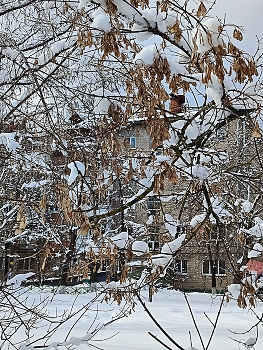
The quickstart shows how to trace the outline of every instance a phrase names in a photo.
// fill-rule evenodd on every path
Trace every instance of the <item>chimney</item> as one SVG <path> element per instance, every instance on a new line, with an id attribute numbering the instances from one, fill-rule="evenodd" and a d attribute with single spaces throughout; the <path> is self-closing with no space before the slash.
<path id="1" fill-rule="evenodd" d="M 176 95 L 172 93 L 170 95 L 170 112 L 174 114 L 177 114 L 182 112 L 182 107 L 185 102 L 185 96 L 183 95 Z"/>

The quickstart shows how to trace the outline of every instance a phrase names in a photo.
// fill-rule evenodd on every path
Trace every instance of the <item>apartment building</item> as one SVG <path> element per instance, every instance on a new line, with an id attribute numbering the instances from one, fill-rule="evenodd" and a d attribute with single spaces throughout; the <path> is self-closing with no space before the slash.
<path id="1" fill-rule="evenodd" d="M 239 266 L 237 262 L 243 254 L 242 245 L 237 240 L 232 239 L 233 233 L 236 234 L 237 226 L 233 224 L 219 227 L 217 223 L 212 223 L 207 220 L 198 228 L 190 225 L 191 219 L 196 215 L 205 212 L 203 205 L 203 196 L 199 190 L 188 191 L 188 195 L 176 200 L 177 195 L 189 188 L 189 181 L 183 172 L 178 172 L 178 185 L 166 182 L 164 191 L 160 195 L 150 196 L 132 208 L 133 221 L 147 225 L 147 240 L 150 251 L 154 254 L 160 252 L 162 246 L 171 238 L 165 224 L 164 214 L 169 214 L 175 219 L 176 223 L 177 236 L 183 233 L 187 233 L 186 242 L 176 254 L 173 262 L 168 270 L 168 279 L 175 289 L 206 291 L 224 291 L 228 285 L 232 283 L 238 273 Z M 255 149 L 256 140 L 251 136 L 253 129 L 246 123 L 245 119 L 239 118 L 223 125 L 211 139 L 209 146 L 216 152 L 223 152 L 228 156 L 228 161 L 224 163 L 217 169 L 218 175 L 208 183 L 210 196 L 219 198 L 230 203 L 233 198 L 240 198 L 240 201 L 253 201 L 258 194 L 258 189 L 254 186 L 250 186 L 241 174 L 260 168 L 260 160 L 258 156 L 261 146 Z M 151 140 L 143 120 L 137 120 L 130 123 L 129 127 L 122 136 L 129 144 L 131 149 L 146 153 L 153 152 L 151 145 Z M 183 97 L 171 96 L 171 118 L 183 112 L 182 107 L 184 101 Z M 162 147 L 154 152 L 163 152 Z M 197 180 L 195 186 L 202 186 Z M 259 176 L 254 183 L 259 183 Z M 155 220 L 148 220 L 152 216 Z"/>
<path id="2" fill-rule="evenodd" d="M 178 183 L 176 184 L 167 181 L 161 195 L 152 194 L 142 201 L 134 205 L 127 210 L 113 217 L 112 229 L 116 228 L 122 220 L 121 216 L 125 214 L 126 227 L 129 231 L 129 221 L 144 225 L 146 225 L 147 231 L 143 238 L 148 244 L 149 250 L 154 254 L 159 253 L 163 244 L 172 239 L 165 224 L 164 214 L 169 214 L 176 222 L 176 237 L 183 233 L 187 234 L 186 242 L 177 253 L 173 262 L 167 272 L 169 282 L 173 287 L 188 290 L 210 291 L 215 278 L 217 290 L 222 291 L 233 281 L 233 276 L 240 247 L 232 239 L 226 248 L 222 233 L 218 231 L 217 225 L 206 224 L 199 229 L 190 225 L 191 218 L 201 213 L 203 209 L 203 198 L 198 189 L 200 183 L 193 181 L 191 185 L 196 188 L 189 188 L 189 178 L 182 172 L 178 171 Z M 226 152 L 231 160 L 225 166 L 239 178 L 238 172 L 249 167 L 258 167 L 258 159 L 255 149 L 251 147 L 251 131 L 247 129 L 246 122 L 240 119 L 223 126 L 217 132 L 211 140 L 213 149 Z M 31 270 L 39 271 L 39 266 L 45 262 L 45 270 L 52 270 L 52 266 L 59 265 L 63 257 L 55 257 L 56 247 L 46 245 L 43 251 L 44 241 L 36 240 L 30 245 L 22 243 L 4 247 L 0 261 L 0 271 L 2 275 L 7 274 L 10 268 L 16 273 L 24 272 Z M 162 147 L 153 149 L 151 139 L 144 120 L 134 118 L 118 137 L 122 147 L 126 148 L 127 152 L 142 153 L 146 155 L 158 155 L 165 151 Z M 235 185 L 226 182 L 222 175 L 210 182 L 210 195 L 229 197 L 235 193 L 227 193 L 226 189 L 234 190 L 244 199 L 256 197 L 257 191 L 255 187 L 248 189 L 248 185 L 243 181 L 235 181 Z M 171 111 L 170 120 L 183 113 L 184 96 L 178 96 L 172 95 L 170 105 Z M 65 157 L 61 151 L 54 150 L 51 154 L 50 160 L 55 167 L 64 168 L 66 163 Z M 130 198 L 131 193 L 123 193 L 122 196 L 113 197 L 111 204 L 113 208 L 119 205 L 120 198 Z M 56 221 L 60 215 L 57 207 L 49 213 L 51 220 Z M 43 250 L 38 258 L 32 252 Z M 134 186 L 135 192 L 137 184 L 131 182 L 130 187 Z M 188 188 L 187 197 L 181 194 Z M 63 225 L 60 217 L 59 224 Z M 55 254 L 48 254 L 51 250 Z"/>

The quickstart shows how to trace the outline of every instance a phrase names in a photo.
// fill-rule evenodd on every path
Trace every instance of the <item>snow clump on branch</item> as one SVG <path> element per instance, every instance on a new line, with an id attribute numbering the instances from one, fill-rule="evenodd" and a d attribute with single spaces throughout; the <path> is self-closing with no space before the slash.
<path id="1" fill-rule="evenodd" d="M 93 19 L 92 27 L 96 29 L 101 30 L 107 33 L 111 31 L 110 16 L 106 14 L 105 13 L 102 9 L 97 9 L 99 10 L 94 11 L 92 15 Z"/>
<path id="2" fill-rule="evenodd" d="M 78 161 L 75 161 L 68 164 L 68 168 L 72 171 L 71 172 L 68 178 L 68 184 L 71 185 L 76 179 L 79 173 L 83 176 L 85 175 L 85 166 L 82 162 Z"/>
<path id="3" fill-rule="evenodd" d="M 18 148 L 20 148 L 19 142 L 15 141 L 15 133 L 1 133 L 0 136 L 0 144 L 4 145 L 9 152 L 17 151 L 15 150 Z"/>
<path id="4" fill-rule="evenodd" d="M 161 268 L 166 269 L 172 261 L 174 253 L 180 248 L 182 244 L 186 237 L 186 234 L 183 234 L 174 240 L 165 244 L 164 245 L 161 250 L 161 253 L 152 256 L 152 263 L 154 267 L 154 268 L 159 267 L 163 267 Z"/>

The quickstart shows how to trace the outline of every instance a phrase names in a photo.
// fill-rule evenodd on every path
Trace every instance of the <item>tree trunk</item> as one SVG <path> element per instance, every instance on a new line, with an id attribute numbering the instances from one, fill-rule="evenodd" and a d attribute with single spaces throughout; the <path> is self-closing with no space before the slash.
<path id="1" fill-rule="evenodd" d="M 75 230 L 71 230 L 70 235 L 70 242 L 68 251 L 66 255 L 66 260 L 64 264 L 63 265 L 61 280 L 61 286 L 67 286 L 68 284 L 68 272 L 69 272 L 73 256 L 74 256 L 76 245 L 77 231 Z"/>
<path id="2" fill-rule="evenodd" d="M 5 252 L 4 269 L 4 282 L 6 283 L 8 278 L 9 268 L 9 259 L 8 255 L 10 252 L 10 244 L 11 243 L 7 242 L 5 244 Z"/>
<path id="3" fill-rule="evenodd" d="M 212 280 L 211 290 L 212 294 L 216 294 L 216 260 L 213 260 L 211 249 L 210 242 L 209 242 L 207 246 L 208 247 L 209 261 L 211 270 Z"/>

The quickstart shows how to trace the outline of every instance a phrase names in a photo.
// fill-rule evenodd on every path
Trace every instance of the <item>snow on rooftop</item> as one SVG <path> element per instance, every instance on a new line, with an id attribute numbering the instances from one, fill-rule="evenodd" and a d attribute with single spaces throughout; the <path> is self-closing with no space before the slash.
<path id="1" fill-rule="evenodd" d="M 9 286 L 14 285 L 17 287 L 19 287 L 23 281 L 24 281 L 28 278 L 33 276 L 34 275 L 36 274 L 33 272 L 27 272 L 29 273 L 15 275 L 14 277 L 8 280 L 6 284 Z"/>

